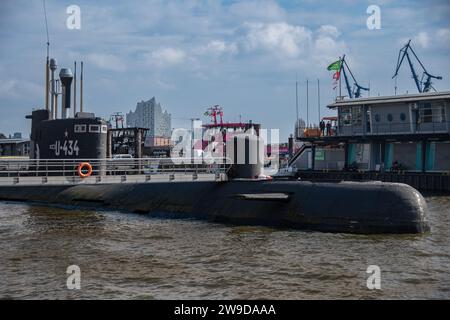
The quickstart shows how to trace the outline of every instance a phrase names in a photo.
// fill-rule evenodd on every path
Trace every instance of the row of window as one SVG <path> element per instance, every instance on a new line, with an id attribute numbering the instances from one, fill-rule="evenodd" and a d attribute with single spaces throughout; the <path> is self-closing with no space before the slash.
<path id="1" fill-rule="evenodd" d="M 419 105 L 419 108 L 415 110 L 416 114 L 416 118 L 418 123 L 441 123 L 446 122 L 446 118 L 445 105 L 434 104 L 428 103 L 423 103 Z M 356 106 L 352 107 L 342 107 L 339 113 L 340 120 L 340 124 L 345 126 L 356 125 L 361 125 L 363 118 L 363 112 L 361 106 Z M 407 119 L 407 115 L 404 113 L 400 113 L 399 117 L 400 121 L 405 122 Z M 394 115 L 390 113 L 386 115 L 386 120 L 390 122 L 394 121 Z M 374 117 L 375 122 L 379 123 L 382 119 L 380 114 L 375 114 Z M 370 119 L 370 110 L 367 110 L 367 118 Z"/>
<path id="2" fill-rule="evenodd" d="M 105 125 L 90 124 L 88 128 L 90 130 L 87 132 L 92 133 L 107 133 L 107 126 Z M 78 124 L 74 125 L 74 132 L 77 133 L 86 133 L 87 131 L 87 125 L 85 124 Z"/>
<path id="3" fill-rule="evenodd" d="M 387 114 L 387 117 L 386 117 L 389 122 L 391 122 L 395 119 L 394 118 L 392 114 Z M 407 118 L 405 113 L 401 113 L 400 116 L 400 120 L 404 122 L 405 120 L 406 122 L 406 118 Z M 379 114 L 376 114 L 375 117 L 374 116 L 376 122 L 380 122 L 381 118 Z"/>

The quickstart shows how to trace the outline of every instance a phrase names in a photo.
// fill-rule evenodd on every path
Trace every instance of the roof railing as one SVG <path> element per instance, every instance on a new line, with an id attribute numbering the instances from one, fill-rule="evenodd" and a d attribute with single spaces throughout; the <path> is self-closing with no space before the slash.
<path id="1" fill-rule="evenodd" d="M 342 137 L 355 137 L 366 136 L 389 135 L 399 135 L 450 134 L 450 121 L 445 122 L 441 121 L 432 121 L 428 122 L 394 122 L 372 123 L 368 123 L 364 127 L 362 122 L 356 123 L 347 123 L 335 125 L 328 128 L 313 130 L 310 128 L 298 128 L 297 137 L 300 138 L 311 138 Z"/>

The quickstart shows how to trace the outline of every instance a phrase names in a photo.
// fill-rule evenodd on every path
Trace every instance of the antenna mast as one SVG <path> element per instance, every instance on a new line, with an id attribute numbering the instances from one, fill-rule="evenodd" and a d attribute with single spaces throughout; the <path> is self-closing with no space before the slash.
<path id="1" fill-rule="evenodd" d="M 49 37 L 48 29 L 47 16 L 46 9 L 45 0 L 43 0 L 43 7 L 45 20 L 45 24 L 47 41 L 46 43 L 47 47 L 46 65 L 45 78 L 45 107 L 48 112 L 49 110 L 49 68 L 50 70 L 49 61 L 49 48 L 50 44 Z"/>
<path id="2" fill-rule="evenodd" d="M 299 124 L 299 114 L 298 97 L 298 86 L 297 75 L 296 78 L 296 123 L 295 127 L 297 131 L 296 134 L 297 135 Z"/>
<path id="3" fill-rule="evenodd" d="M 307 120 L 306 122 L 306 126 L 309 127 L 309 81 L 307 78 L 306 83 L 306 103 L 307 117 L 306 115 Z"/>
<path id="4" fill-rule="evenodd" d="M 83 112 L 83 61 L 81 61 L 81 67 L 80 84 L 80 112 Z"/>
<path id="5" fill-rule="evenodd" d="M 318 97 L 317 95 L 318 107 L 318 122 L 319 124 L 321 120 L 320 113 L 320 82 L 318 78 L 317 81 L 317 91 Z"/>
<path id="6" fill-rule="evenodd" d="M 74 82 L 73 84 L 74 88 L 73 103 L 73 116 L 75 119 L 76 114 L 77 104 L 77 65 L 75 60 L 74 65 Z"/>

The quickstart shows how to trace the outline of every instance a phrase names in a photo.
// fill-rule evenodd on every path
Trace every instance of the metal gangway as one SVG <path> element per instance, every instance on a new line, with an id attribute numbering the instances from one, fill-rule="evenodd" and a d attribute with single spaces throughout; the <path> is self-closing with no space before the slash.
<path id="1" fill-rule="evenodd" d="M 119 158 L 97 159 L 22 159 L 0 158 L 0 185 L 43 185 L 79 184 L 137 183 L 195 181 L 228 181 L 228 172 L 231 167 L 231 160 L 227 158 L 207 157 L 203 158 Z"/>

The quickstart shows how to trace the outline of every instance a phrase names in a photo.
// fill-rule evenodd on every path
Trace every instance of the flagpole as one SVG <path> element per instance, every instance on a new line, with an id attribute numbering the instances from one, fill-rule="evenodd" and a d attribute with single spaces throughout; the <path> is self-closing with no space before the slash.
<path id="1" fill-rule="evenodd" d="M 341 59 L 340 57 L 340 62 L 339 77 L 339 96 L 340 100 L 342 96 L 341 89 L 341 73 L 343 66 L 343 58 Z"/>
<path id="2" fill-rule="evenodd" d="M 317 86 L 318 92 L 317 90 L 318 96 L 318 123 L 320 124 L 321 117 L 320 116 L 320 84 L 319 79 L 317 79 L 317 83 L 318 87 Z"/>
<path id="3" fill-rule="evenodd" d="M 297 132 L 296 131 L 296 136 L 298 136 L 299 130 L 299 114 L 298 97 L 298 85 L 297 74 L 296 76 L 296 123 L 295 127 Z"/>
<path id="4" fill-rule="evenodd" d="M 309 126 L 309 82 L 307 78 L 306 83 L 306 91 L 307 99 L 306 103 L 307 111 L 307 120 L 306 123 L 308 128 Z"/>

